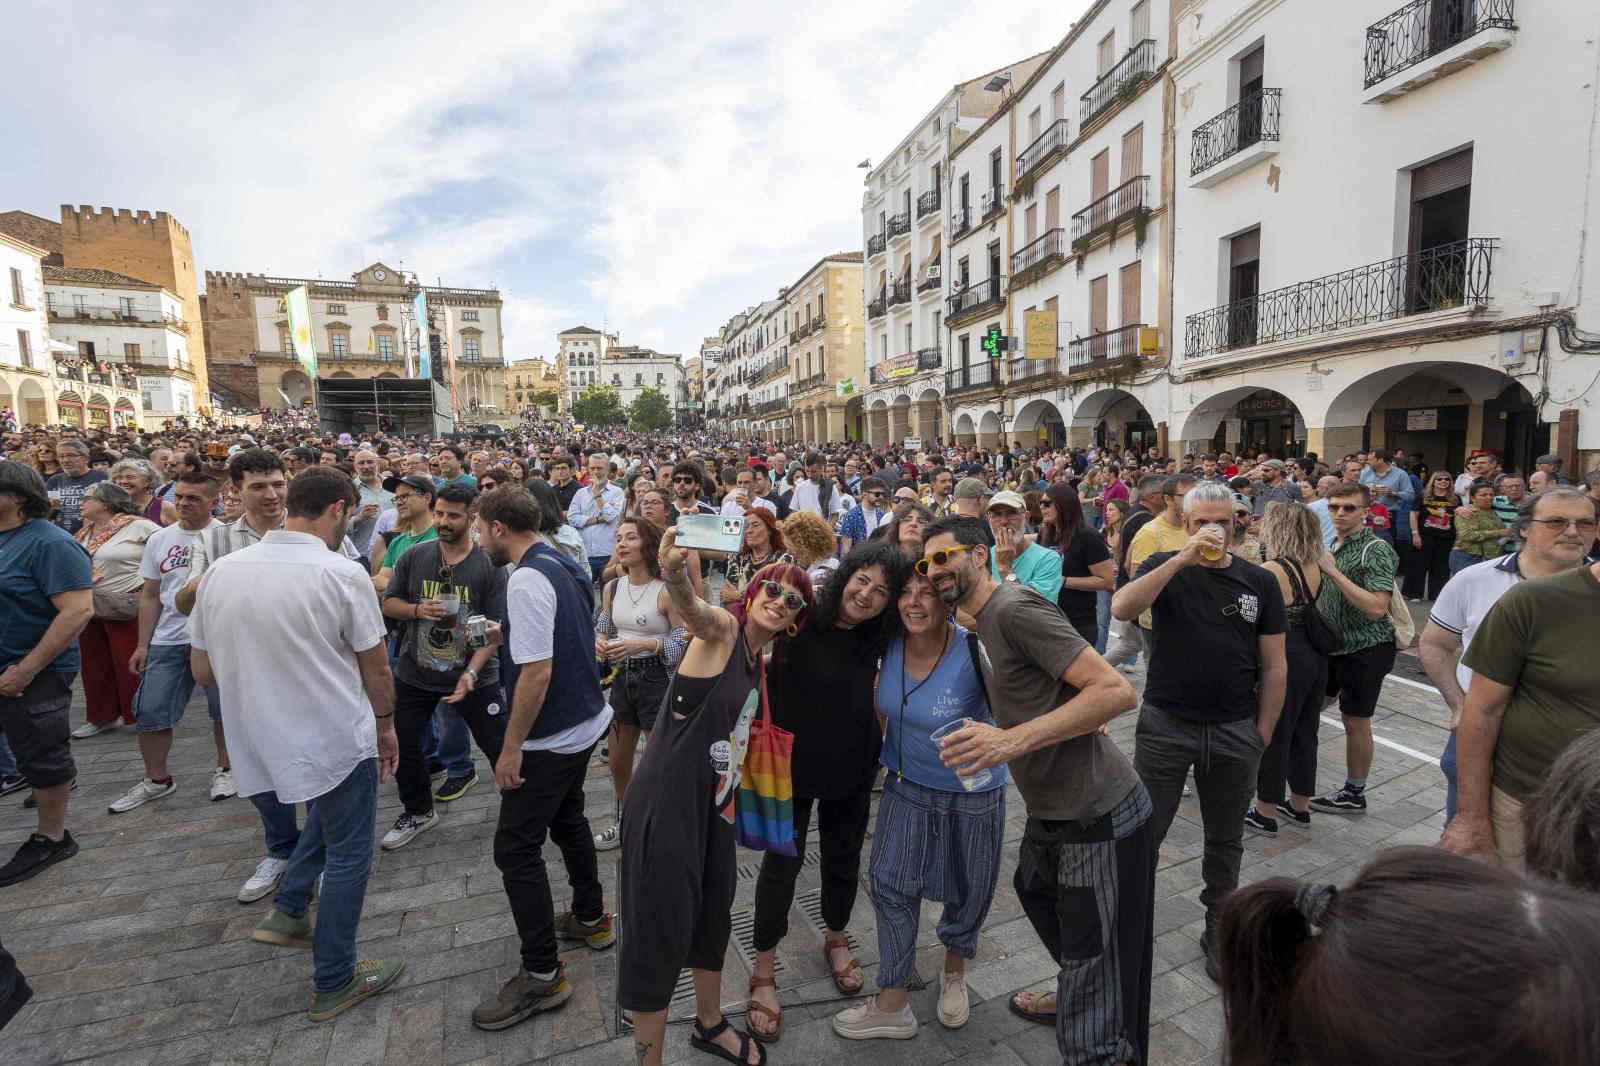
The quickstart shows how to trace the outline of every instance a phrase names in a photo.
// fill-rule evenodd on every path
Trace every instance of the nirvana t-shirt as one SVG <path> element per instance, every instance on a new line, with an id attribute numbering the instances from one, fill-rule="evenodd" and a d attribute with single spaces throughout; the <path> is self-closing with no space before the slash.
<path id="1" fill-rule="evenodd" d="M 1234 557 L 1230 565 L 1222 569 L 1195 565 L 1179 570 L 1159 594 L 1152 607 L 1156 633 L 1169 639 L 1157 639 L 1143 696 L 1144 702 L 1181 718 L 1199 722 L 1226 722 L 1255 717 L 1258 709 L 1256 691 L 1260 664 L 1258 637 L 1286 633 L 1288 626 L 1285 604 L 1275 578 L 1259 566 Z M 1136 578 L 1155 570 L 1176 554 L 1154 553 L 1141 565 Z"/>
<path id="2" fill-rule="evenodd" d="M 436 621 L 425 619 L 401 622 L 402 636 L 395 667 L 396 678 L 413 687 L 448 693 L 454 689 L 474 650 L 467 644 L 466 619 L 474 614 L 497 620 L 503 618 L 507 580 L 502 570 L 494 566 L 483 551 L 475 547 L 462 561 L 450 567 L 449 587 L 442 580 L 440 547 L 436 539 L 404 553 L 397 562 L 386 595 L 411 603 L 454 594 L 461 602 L 457 615 Z M 498 682 L 499 655 L 491 655 L 477 680 L 477 689 Z"/>
<path id="3" fill-rule="evenodd" d="M 1092 576 L 1090 568 L 1094 565 L 1111 559 L 1111 554 L 1103 536 L 1096 530 L 1086 528 L 1080 530 L 1062 551 L 1062 578 L 1080 578 Z M 1069 588 L 1064 580 L 1058 599 L 1058 606 L 1076 628 L 1093 627 L 1097 624 L 1097 609 L 1098 595 L 1096 591 Z"/>
<path id="4" fill-rule="evenodd" d="M 997 725 L 1007 729 L 1047 714 L 1076 696 L 1078 691 L 1060 679 L 1075 658 L 1089 646 L 1055 606 L 1031 588 L 1013 584 L 1000 585 L 977 614 L 978 632 L 987 657 L 987 684 Z M 1093 731 L 1012 759 L 1008 765 L 1032 817 L 1050 820 L 1092 821 L 1110 810 L 1140 783 L 1132 767 L 1109 738 Z"/>
<path id="5" fill-rule="evenodd" d="M 87 488 L 106 480 L 106 471 L 91 469 L 82 475 L 74 477 L 63 473 L 53 474 L 45 484 L 53 498 L 59 498 L 59 510 L 55 518 L 56 524 L 70 533 L 76 533 L 82 525 L 80 506 L 82 498 Z"/>

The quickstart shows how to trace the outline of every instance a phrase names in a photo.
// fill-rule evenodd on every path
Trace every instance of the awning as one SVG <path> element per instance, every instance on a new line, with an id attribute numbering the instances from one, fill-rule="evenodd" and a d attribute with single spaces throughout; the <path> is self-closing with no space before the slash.
<path id="1" fill-rule="evenodd" d="M 76 345 L 60 341 L 51 338 L 48 343 L 51 351 L 57 353 L 75 355 L 79 355 L 79 350 Z"/>

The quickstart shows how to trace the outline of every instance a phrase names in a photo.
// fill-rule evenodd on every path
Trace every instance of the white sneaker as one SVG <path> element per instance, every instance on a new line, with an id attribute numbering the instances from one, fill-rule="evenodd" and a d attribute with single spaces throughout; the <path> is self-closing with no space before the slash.
<path id="1" fill-rule="evenodd" d="M 1137 660 L 1126 662 L 1118 665 L 1117 669 L 1125 674 L 1130 675 L 1136 674 L 1138 670 Z"/>
<path id="2" fill-rule="evenodd" d="M 85 723 L 72 731 L 71 736 L 76 739 L 85 739 L 109 731 L 117 729 L 120 723 L 115 720 L 104 724 Z"/>
<path id="3" fill-rule="evenodd" d="M 272 892 L 277 886 L 289 864 L 289 860 L 275 858 L 269 856 L 260 862 L 255 871 L 240 889 L 237 898 L 241 903 L 253 902 L 263 898 Z"/>
<path id="4" fill-rule="evenodd" d="M 439 821 L 438 812 L 430 811 L 426 816 L 420 816 L 404 812 L 397 818 L 392 829 L 382 838 L 381 847 L 386 850 L 394 850 L 404 846 L 423 832 L 435 827 Z"/>
<path id="5" fill-rule="evenodd" d="M 108 806 L 109 813 L 126 813 L 148 802 L 171 794 L 177 790 L 176 780 L 171 778 L 164 784 L 155 782 L 148 778 L 144 778 L 121 797 Z"/>
<path id="6" fill-rule="evenodd" d="M 612 850 L 620 846 L 620 824 L 614 822 L 604 831 L 593 838 L 596 851 Z"/>
<path id="7" fill-rule="evenodd" d="M 837 1034 L 848 1039 L 863 1040 L 884 1038 L 891 1039 L 911 1039 L 917 1034 L 918 1024 L 909 1004 L 899 1012 L 893 1014 L 881 1011 L 876 1005 L 875 997 L 871 997 L 859 1004 L 843 1011 L 833 1017 L 832 1026 Z"/>
<path id="8" fill-rule="evenodd" d="M 236 796 L 237 791 L 233 781 L 233 776 L 230 768 L 218 767 L 213 774 L 210 787 L 210 798 L 213 802 Z"/>
<path id="9" fill-rule="evenodd" d="M 965 1025 L 969 1018 L 969 1003 L 964 977 L 964 972 L 940 972 L 940 992 L 937 1003 L 937 1015 L 941 1024 L 947 1028 L 959 1028 Z"/>

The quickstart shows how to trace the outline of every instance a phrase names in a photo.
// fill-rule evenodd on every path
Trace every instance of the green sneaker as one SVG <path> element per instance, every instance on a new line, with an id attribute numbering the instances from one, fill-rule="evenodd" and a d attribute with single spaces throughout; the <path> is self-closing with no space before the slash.
<path id="1" fill-rule="evenodd" d="M 338 989 L 326 992 L 315 992 L 309 1014 L 311 1021 L 324 1021 L 337 1015 L 361 1001 L 381 991 L 393 982 L 404 970 L 404 959 L 398 956 L 387 956 L 379 959 L 359 958 L 350 981 Z"/>
<path id="2" fill-rule="evenodd" d="M 603 914 L 599 920 L 593 923 L 583 922 L 577 919 L 571 910 L 559 912 L 555 917 L 554 927 L 557 938 L 565 940 L 582 940 L 593 950 L 605 950 L 615 943 L 616 937 L 613 927 L 613 917 L 610 913 Z"/>
<path id="3" fill-rule="evenodd" d="M 313 946 L 313 927 L 308 915 L 296 918 L 284 914 L 273 908 L 268 911 L 265 917 L 254 929 L 250 935 L 250 939 L 257 942 L 286 947 L 308 949 Z"/>

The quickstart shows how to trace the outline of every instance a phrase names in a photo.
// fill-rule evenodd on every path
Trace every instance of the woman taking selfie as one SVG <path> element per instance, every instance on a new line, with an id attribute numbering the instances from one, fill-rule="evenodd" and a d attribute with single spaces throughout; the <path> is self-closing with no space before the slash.
<path id="1" fill-rule="evenodd" d="M 781 633 L 797 635 L 805 625 L 812 588 L 803 570 L 791 564 L 772 564 L 753 574 L 743 599 L 729 610 L 714 609 L 695 597 L 687 579 L 688 551 L 675 545 L 675 528 L 662 537 L 659 560 L 671 603 L 692 639 L 671 682 L 651 740 L 629 786 L 631 812 L 622 829 L 622 855 L 619 870 L 622 921 L 627 932 L 622 938 L 617 997 L 620 1007 L 633 1013 L 636 1060 L 641 1066 L 661 1066 L 669 1006 L 680 970 L 692 968 L 697 1016 L 689 1042 L 697 1050 L 734 1063 L 765 1064 L 765 1052 L 744 1033 L 734 1030 L 721 1013 L 721 970 L 731 933 L 731 908 L 735 892 L 734 798 L 762 692 L 762 649 Z"/>
<path id="2" fill-rule="evenodd" d="M 823 955 L 837 991 L 846 996 L 860 992 L 865 980 L 858 961 L 849 951 L 847 931 L 857 892 L 861 851 L 867 827 L 882 735 L 872 702 L 879 659 L 887 645 L 892 604 L 911 566 L 901 551 L 880 539 L 853 550 L 817 595 L 805 631 L 776 646 L 767 678 L 773 722 L 795 734 L 792 757 L 795 857 L 766 852 L 756 886 L 753 943 L 755 951 L 747 1016 L 751 1033 L 759 1040 L 775 1040 L 782 1032 L 774 972 L 777 946 L 788 931 L 787 921 L 814 811 L 820 840 L 821 910 L 826 930 Z"/>
<path id="3" fill-rule="evenodd" d="M 945 949 L 936 1010 L 942 1026 L 958 1029 L 969 1019 L 964 966 L 976 952 L 979 933 L 996 890 L 1005 828 L 1004 799 L 1007 771 L 1003 765 L 965 779 L 943 764 L 935 732 L 968 719 L 993 725 L 979 668 L 976 636 L 949 620 L 948 611 L 929 579 L 912 571 L 898 597 L 897 616 L 905 631 L 890 641 L 876 688 L 876 709 L 886 728 L 880 761 L 888 771 L 877 816 L 868 883 L 877 918 L 880 958 L 877 995 L 838 1014 L 833 1021 L 835 1032 L 850 1039 L 905 1038 L 915 1034 L 919 1025 L 907 1001 L 907 989 L 916 974 L 916 950 L 922 900 L 944 904 L 937 934 Z"/>

